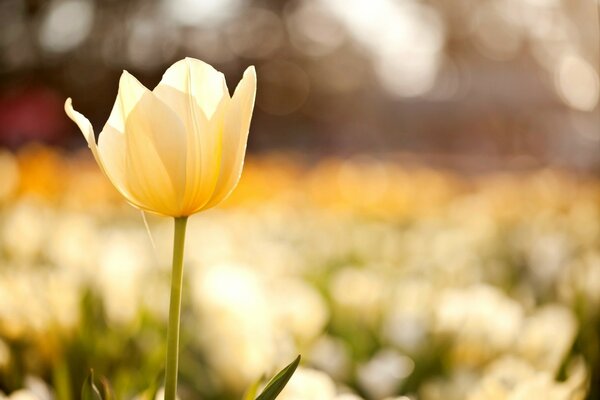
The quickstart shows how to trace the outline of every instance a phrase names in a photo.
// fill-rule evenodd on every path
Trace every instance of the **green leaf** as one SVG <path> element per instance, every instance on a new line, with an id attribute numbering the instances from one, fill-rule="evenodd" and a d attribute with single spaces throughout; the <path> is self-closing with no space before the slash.
<path id="1" fill-rule="evenodd" d="M 294 373 L 300 362 L 301 357 L 299 354 L 298 357 L 291 363 L 283 369 L 271 379 L 262 392 L 255 400 L 274 400 L 280 393 L 286 385 Z"/>
<path id="2" fill-rule="evenodd" d="M 84 382 L 82 389 L 82 393 L 81 396 L 82 400 L 103 400 L 98 389 L 94 383 L 94 374 L 92 369 Z"/>
<path id="3" fill-rule="evenodd" d="M 246 391 L 243 397 L 243 400 L 255 400 L 258 389 L 263 379 L 259 379 L 254 382 Z"/>

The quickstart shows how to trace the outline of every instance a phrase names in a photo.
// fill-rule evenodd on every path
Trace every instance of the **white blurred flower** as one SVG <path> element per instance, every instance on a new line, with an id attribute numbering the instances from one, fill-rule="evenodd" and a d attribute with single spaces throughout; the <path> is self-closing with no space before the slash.
<path id="1" fill-rule="evenodd" d="M 387 287 L 383 277 L 379 275 L 369 268 L 365 268 L 361 269 L 357 268 L 347 267 L 336 272 L 330 282 L 330 291 L 334 302 L 340 309 L 340 313 L 346 313 L 354 318 L 358 318 L 367 322 L 375 320 L 381 313 L 384 300 L 387 295 Z"/>
<path id="2" fill-rule="evenodd" d="M 526 362 L 520 359 L 510 356 L 506 356 L 497 360 L 487 367 L 483 377 L 468 397 L 468 400 L 508 399 L 509 394 L 522 383 L 527 382 L 535 377 L 536 371 Z"/>
<path id="3" fill-rule="evenodd" d="M 373 358 L 358 368 L 358 382 L 361 388 L 367 392 L 370 398 L 381 398 L 394 395 L 398 390 L 403 380 L 407 378 L 413 372 L 415 364 L 412 359 L 392 349 L 384 349 L 375 354 Z"/>
<path id="4" fill-rule="evenodd" d="M 269 300 L 273 310 L 275 318 L 281 329 L 292 333 L 301 343 L 309 341 L 315 338 L 322 333 L 329 316 L 327 306 L 319 293 L 315 289 L 299 279 L 289 280 L 283 279 L 279 279 L 270 286 Z"/>
<path id="5" fill-rule="evenodd" d="M 3 396 L 0 392 L 0 399 L 13 400 L 42 400 L 35 395 L 35 394 L 30 391 L 25 389 L 21 389 L 14 392 L 8 396 Z"/>
<path id="6" fill-rule="evenodd" d="M 126 324 L 132 321 L 137 317 L 140 310 L 141 294 L 145 271 L 152 264 L 149 256 L 151 252 L 145 232 L 128 229 L 109 230 L 102 239 L 101 247 L 102 251 L 99 256 L 97 276 L 94 282 L 101 294 L 109 322 L 117 324 Z"/>
<path id="7" fill-rule="evenodd" d="M 28 375 L 25 379 L 25 389 L 30 393 L 35 396 L 36 399 L 41 400 L 53 400 L 54 397 L 48 384 L 42 379 L 36 376 Z"/>
<path id="8" fill-rule="evenodd" d="M 62 271 L 56 271 L 48 275 L 44 286 L 38 294 L 44 296 L 40 306 L 52 315 L 52 323 L 64 330 L 68 330 L 75 329 L 79 322 L 79 311 L 80 300 L 82 293 L 81 287 L 77 281 L 77 277 Z"/>
<path id="9" fill-rule="evenodd" d="M 337 380 L 343 380 L 347 378 L 351 365 L 351 359 L 346 345 L 339 339 L 327 335 L 323 335 L 316 340 L 307 355 L 310 364 L 325 372 Z"/>
<path id="10" fill-rule="evenodd" d="M 511 357 L 505 357 L 496 361 L 487 368 L 482 379 L 467 398 L 467 400 L 518 400 L 537 399 L 560 400 L 582 400 L 585 396 L 584 390 L 586 371 L 583 361 L 579 360 L 571 369 L 569 377 L 566 382 L 558 382 L 553 379 L 553 375 L 547 372 L 539 372 L 523 360 Z"/>
<path id="11" fill-rule="evenodd" d="M 452 335 L 454 339 L 453 351 L 456 361 L 477 365 L 504 351 L 508 350 L 515 342 L 523 320 L 523 310 L 519 304 L 505 295 L 497 288 L 485 285 L 476 285 L 471 287 L 462 289 L 448 289 L 441 294 L 436 315 L 436 327 L 438 332 Z"/>
<path id="12" fill-rule="evenodd" d="M 42 266 L 29 270 L 18 269 L 6 271 L 0 274 L 0 331 L 5 335 L 12 338 L 17 338 L 22 336 L 43 335 L 54 329 L 70 330 L 77 325 L 79 313 L 80 288 L 72 277 L 63 273 L 52 271 L 47 271 L 47 266 Z"/>
<path id="13" fill-rule="evenodd" d="M 595 250 L 588 252 L 579 258 L 572 261 L 568 264 L 568 268 L 563 269 L 561 277 L 558 281 L 559 288 L 562 298 L 574 304 L 579 301 L 583 297 L 585 301 L 592 313 L 599 309 L 600 303 L 600 254 Z"/>
<path id="14" fill-rule="evenodd" d="M 233 234 L 226 214 L 219 214 L 219 210 L 212 210 L 197 218 L 191 218 L 188 223 L 188 230 L 186 252 L 186 257 L 191 263 L 195 263 L 201 267 L 218 263 L 236 262 L 235 256 L 239 256 L 239 249 L 235 246 Z M 172 227 L 169 223 L 168 228 L 169 231 L 167 237 L 172 237 Z M 166 240 L 161 243 L 168 245 L 170 240 Z M 168 250 L 164 254 L 171 254 Z M 238 223 L 244 223 L 238 219 Z"/>
<path id="15" fill-rule="evenodd" d="M 82 278 L 86 275 L 93 274 L 95 271 L 98 248 L 97 226 L 93 220 L 87 215 L 67 212 L 63 212 L 50 229 L 52 233 L 48 239 L 47 248 L 46 252 L 53 264 L 58 266 L 71 269 L 72 276 L 81 276 Z"/>
<path id="16" fill-rule="evenodd" d="M 266 296 L 267 291 L 260 279 L 252 269 L 234 265 L 215 265 L 196 270 L 192 280 L 194 305 L 200 314 L 202 331 L 200 339 L 208 352 L 208 358 L 212 367 L 224 380 L 227 385 L 238 388 L 244 387 L 257 378 L 274 367 L 277 345 L 277 333 L 274 327 L 273 315 Z"/>
<path id="17" fill-rule="evenodd" d="M 415 279 L 404 278 L 398 282 L 391 300 L 388 305 L 388 309 L 383 324 L 383 336 L 397 346 L 406 351 L 416 350 L 421 346 L 425 344 L 426 336 L 431 328 L 433 316 L 433 309 L 436 298 L 436 291 L 431 282 L 423 278 Z"/>
<path id="18" fill-rule="evenodd" d="M 3 221 L 1 235 L 0 239 L 7 254 L 19 262 L 33 262 L 40 254 L 45 241 L 48 230 L 52 225 L 53 214 L 51 210 L 42 203 L 32 199 L 23 199 L 14 204 L 8 211 L 6 217 Z"/>
<path id="19" fill-rule="evenodd" d="M 0 400 L 52 400 L 53 396 L 48 385 L 40 378 L 32 376 L 25 376 L 25 388 L 16 391 L 7 396 L 0 392 Z"/>
<path id="20" fill-rule="evenodd" d="M 469 392 L 477 383 L 479 376 L 470 369 L 462 368 L 458 366 L 454 368 L 449 377 L 435 377 L 425 382 L 419 389 L 419 400 L 464 400 Z"/>
<path id="21" fill-rule="evenodd" d="M 555 375 L 572 345 L 577 332 L 577 320 L 571 311 L 564 306 L 556 304 L 545 306 L 539 309 L 532 315 L 526 318 L 518 336 L 517 353 L 538 369 L 547 371 Z"/>
<path id="22" fill-rule="evenodd" d="M 278 400 L 334 400 L 336 397 L 336 388 L 332 379 L 326 373 L 311 369 L 302 367 L 298 367 L 294 374 L 278 398 Z"/>
<path id="23" fill-rule="evenodd" d="M 547 287 L 553 284 L 561 271 L 564 267 L 565 262 L 570 255 L 572 245 L 567 235 L 563 232 L 536 232 L 529 240 L 526 250 L 527 261 L 533 277 L 541 288 Z"/>

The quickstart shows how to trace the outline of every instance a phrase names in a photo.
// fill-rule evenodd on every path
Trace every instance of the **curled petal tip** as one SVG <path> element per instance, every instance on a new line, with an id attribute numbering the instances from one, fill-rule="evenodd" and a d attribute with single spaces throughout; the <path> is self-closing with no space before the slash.
<path id="1" fill-rule="evenodd" d="M 257 79 L 256 75 L 256 71 L 254 66 L 248 66 L 244 72 L 242 78 L 238 84 L 235 91 L 242 90 L 256 90 Z M 239 89 L 243 87 L 245 89 Z"/>
<path id="2" fill-rule="evenodd" d="M 256 78 L 256 70 L 254 65 L 250 65 L 252 66 L 247 67 L 244 73 L 244 77 L 249 76 L 254 76 L 252 77 Z"/>
<path id="3" fill-rule="evenodd" d="M 84 116 L 79 117 L 78 114 L 79 114 L 73 107 L 72 103 L 72 99 L 70 97 L 65 100 L 64 107 L 64 109 L 68 117 L 74 121 L 74 122 L 78 122 L 79 119 Z"/>
<path id="4" fill-rule="evenodd" d="M 135 77 L 126 70 L 123 70 L 120 76 L 119 83 L 120 85 L 125 82 L 131 79 L 136 79 Z"/>
<path id="5" fill-rule="evenodd" d="M 135 76 L 127 71 L 128 70 L 123 70 L 120 77 L 120 85 L 123 83 L 134 82 L 139 85 L 143 86 Z"/>
<path id="6" fill-rule="evenodd" d="M 70 117 L 73 110 L 72 101 L 72 100 L 70 97 L 66 99 L 64 105 L 64 109 L 68 116 Z"/>

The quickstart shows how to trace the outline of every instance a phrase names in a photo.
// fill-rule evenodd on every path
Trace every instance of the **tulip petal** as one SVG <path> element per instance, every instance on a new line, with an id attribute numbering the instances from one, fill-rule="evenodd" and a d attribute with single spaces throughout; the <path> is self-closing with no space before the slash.
<path id="1" fill-rule="evenodd" d="M 129 113 L 125 123 L 125 168 L 127 186 L 134 197 L 138 199 L 150 210 L 160 214 L 174 216 L 181 216 L 181 208 L 185 186 L 186 173 L 185 169 L 186 139 L 184 128 L 182 123 L 172 110 L 149 91 L 141 97 L 136 106 Z"/>
<path id="2" fill-rule="evenodd" d="M 102 169 L 102 165 L 98 156 L 96 141 L 94 133 L 93 128 L 89 120 L 82 114 L 73 109 L 71 98 L 68 98 L 65 102 L 64 108 L 66 113 L 73 122 L 75 122 L 81 131 L 88 144 L 88 146 L 91 150 L 93 155 L 97 162 Z"/>
<path id="3" fill-rule="evenodd" d="M 119 83 L 119 90 L 108 120 L 98 138 L 98 151 L 103 161 L 114 185 L 119 186 L 126 190 L 125 156 L 126 152 L 125 127 L 126 117 L 137 104 L 143 95 L 150 92 L 134 76 L 123 70 Z"/>
<path id="4" fill-rule="evenodd" d="M 147 209 L 140 200 L 135 198 L 129 190 L 127 185 L 126 162 L 126 144 L 125 135 L 111 126 L 106 124 L 98 139 L 98 151 L 99 157 L 104 167 L 105 173 L 111 182 L 115 187 L 125 198 L 128 202 L 137 207 L 143 209 Z"/>
<path id="5" fill-rule="evenodd" d="M 162 80 L 154 90 L 155 95 L 165 102 L 180 118 L 183 122 L 187 133 L 187 176 L 184 208 L 189 212 L 200 207 L 208 202 L 217 183 L 221 154 L 222 130 L 222 123 L 229 100 L 224 76 L 210 65 L 198 60 L 187 58 L 172 65 L 165 73 Z"/>
<path id="6" fill-rule="evenodd" d="M 123 71 L 119 81 L 119 88 L 117 98 L 117 102 L 120 107 L 119 111 L 113 109 L 115 116 L 112 112 L 109 118 L 108 123 L 116 129 L 122 131 L 117 117 L 121 117 L 121 121 L 124 127 L 126 121 L 129 115 L 137 105 L 145 94 L 151 92 L 133 76 L 128 71 Z"/>
<path id="7" fill-rule="evenodd" d="M 179 114 L 178 110 L 186 110 L 187 108 L 184 100 L 178 96 L 171 97 L 172 91 L 163 91 L 165 86 L 193 97 L 202 110 L 206 118 L 210 119 L 220 103 L 223 96 L 229 95 L 226 87 L 224 75 L 215 69 L 210 65 L 199 60 L 187 57 L 183 60 L 177 62 L 167 69 L 161 81 L 154 91 L 163 101 L 174 109 Z"/>
<path id="8" fill-rule="evenodd" d="M 84 136 L 100 169 L 118 191 L 133 205 L 139 208 L 145 208 L 137 201 L 132 197 L 122 179 L 114 172 L 118 167 L 118 164 L 113 162 L 113 159 L 107 159 L 104 155 L 109 153 L 103 150 L 103 139 L 106 135 L 105 130 L 99 135 L 99 143 L 97 146 L 92 126 L 88 119 L 72 107 L 72 101 L 69 97 L 65 103 L 65 110 L 68 116 L 78 125 Z M 111 156 L 116 153 L 111 152 Z"/>
<path id="9" fill-rule="evenodd" d="M 215 206 L 228 197 L 236 186 L 240 178 L 242 171 L 248 136 L 256 92 L 256 73 L 254 67 L 252 66 L 246 69 L 243 76 L 235 91 L 228 108 L 223 129 L 223 152 L 220 172 L 216 188 L 212 198 L 203 208 L 204 209 Z"/>
<path id="10" fill-rule="evenodd" d="M 189 187 L 188 196 L 188 210 L 192 214 L 203 208 L 211 199 L 217 186 L 223 154 L 223 133 L 226 114 L 230 103 L 229 96 L 225 96 L 221 101 L 211 119 L 207 123 L 207 132 L 209 132 L 209 138 L 201 138 L 200 151 L 200 159 L 202 165 L 200 171 L 188 170 L 189 177 L 188 182 Z"/>
<path id="11" fill-rule="evenodd" d="M 172 196 L 167 205 L 177 201 L 180 207 L 185 187 L 185 172 L 186 149 L 185 134 L 181 122 L 169 107 L 165 104 L 143 85 L 132 75 L 124 71 L 120 78 L 117 100 L 107 123 L 118 131 L 126 132 L 127 155 L 131 156 L 135 151 L 129 148 L 129 142 L 142 141 L 141 147 L 148 147 L 140 153 L 153 153 L 157 158 L 155 162 L 160 162 L 170 181 L 173 189 Z M 133 162 L 132 166 L 138 164 L 126 156 L 126 161 Z M 144 180 L 145 173 L 137 177 Z M 142 139 L 144 134 L 146 134 L 146 139 Z M 130 119 L 136 120 L 132 124 Z M 162 193 L 160 197 L 168 194 Z M 132 132 L 134 137 L 129 137 Z M 150 147 L 155 147 L 151 151 Z M 126 162 L 126 166 L 131 165 Z M 127 173 L 132 173 L 126 169 Z"/>

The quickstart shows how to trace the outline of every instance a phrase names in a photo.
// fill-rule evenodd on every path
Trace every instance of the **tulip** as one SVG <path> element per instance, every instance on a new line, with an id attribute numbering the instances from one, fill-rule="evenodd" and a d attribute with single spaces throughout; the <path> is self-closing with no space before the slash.
<path id="1" fill-rule="evenodd" d="M 217 205 L 228 197 L 238 183 L 242 169 L 256 89 L 256 77 L 254 67 L 248 67 L 231 98 L 223 74 L 200 60 L 187 58 L 173 64 L 165 73 L 160 82 L 152 92 L 126 71 L 121 75 L 118 94 L 110 116 L 96 142 L 92 125 L 86 117 L 73 109 L 70 97 L 65 104 L 66 113 L 80 128 L 99 166 L 114 186 L 130 204 L 144 211 L 166 216 L 179 217 L 188 216 Z"/>
<path id="2" fill-rule="evenodd" d="M 176 400 L 184 248 L 186 227 L 188 216 L 220 204 L 233 190 L 240 179 L 256 90 L 256 76 L 253 66 L 246 70 L 232 97 L 230 97 L 223 74 L 204 62 L 190 58 L 172 64 L 154 90 L 150 91 L 125 70 L 120 78 L 118 95 L 109 118 L 96 142 L 92 125 L 86 117 L 73 109 L 70 97 L 65 104 L 66 113 L 80 128 L 99 166 L 114 186 L 131 205 L 145 211 L 174 218 L 174 239 L 165 377 L 165 400 Z"/>

